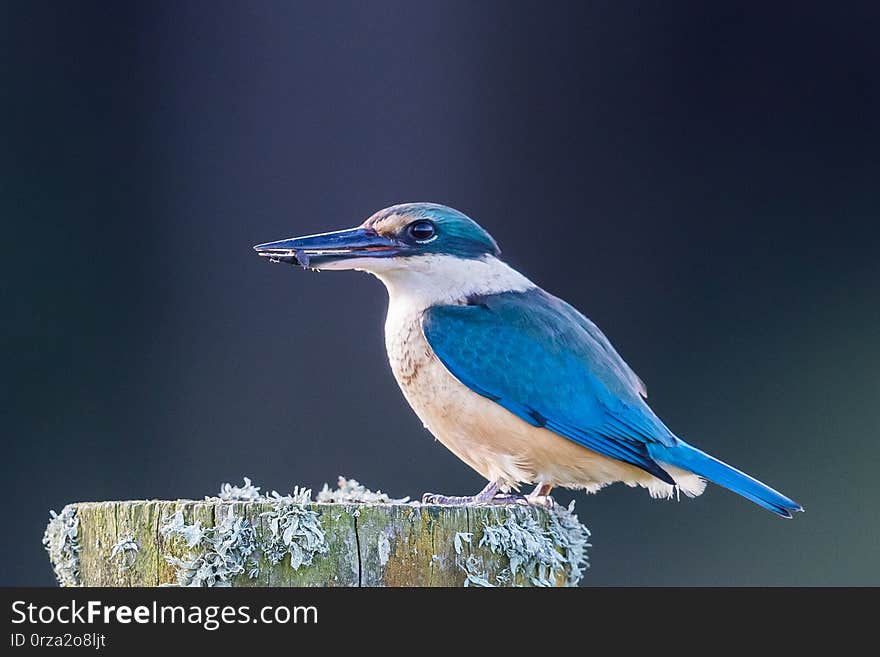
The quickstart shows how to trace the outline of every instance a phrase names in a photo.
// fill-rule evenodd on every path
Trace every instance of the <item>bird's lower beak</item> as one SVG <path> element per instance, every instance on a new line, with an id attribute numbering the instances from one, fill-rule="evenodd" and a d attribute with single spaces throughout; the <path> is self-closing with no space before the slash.
<path id="1" fill-rule="evenodd" d="M 269 258 L 271 262 L 285 262 L 313 268 L 317 268 L 330 262 L 352 258 L 375 257 L 388 257 L 397 255 L 405 246 L 384 236 L 369 228 L 356 228 L 288 239 L 256 245 L 254 249 L 260 256 Z"/>

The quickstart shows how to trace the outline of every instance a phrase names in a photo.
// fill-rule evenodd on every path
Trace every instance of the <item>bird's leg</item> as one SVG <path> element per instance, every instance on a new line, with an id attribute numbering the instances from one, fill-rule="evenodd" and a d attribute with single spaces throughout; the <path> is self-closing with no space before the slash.
<path id="1" fill-rule="evenodd" d="M 528 495 L 505 493 L 499 492 L 502 481 L 492 481 L 481 491 L 473 496 L 448 496 L 429 493 L 425 493 L 422 498 L 422 504 L 449 505 L 474 504 L 487 504 L 500 505 L 509 504 L 532 505 L 551 507 L 555 504 L 553 498 L 548 496 L 553 486 L 540 481 L 533 491 Z"/>
<path id="2" fill-rule="evenodd" d="M 422 504 L 449 505 L 472 504 L 479 504 L 492 502 L 501 485 L 501 481 L 492 481 L 477 494 L 472 496 L 447 496 L 430 493 L 425 493 L 422 498 Z"/>
<path id="3" fill-rule="evenodd" d="M 555 502 L 549 494 L 552 489 L 552 485 L 539 481 L 535 488 L 526 498 L 529 504 L 544 506 L 551 508 L 554 506 Z"/>
<path id="4" fill-rule="evenodd" d="M 498 493 L 487 503 L 500 505 L 515 504 L 526 505 L 528 501 L 527 497 L 521 494 L 509 493 Z"/>

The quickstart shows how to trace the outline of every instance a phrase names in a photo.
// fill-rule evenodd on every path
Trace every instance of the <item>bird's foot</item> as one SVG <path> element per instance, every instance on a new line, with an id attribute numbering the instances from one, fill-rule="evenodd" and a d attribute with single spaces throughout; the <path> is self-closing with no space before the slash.
<path id="1" fill-rule="evenodd" d="M 551 508 L 556 504 L 549 494 L 552 487 L 546 484 L 539 483 L 529 495 L 502 493 L 498 492 L 502 482 L 491 482 L 478 494 L 471 496 L 449 496 L 431 493 L 425 493 L 422 497 L 422 504 L 441 505 L 470 505 L 474 504 L 505 505 L 514 504 L 526 506 L 539 506 Z"/>
<path id="2" fill-rule="evenodd" d="M 470 496 L 448 496 L 430 493 L 425 493 L 422 498 L 422 504 L 443 505 L 465 505 L 472 504 L 495 505 L 504 505 L 515 504 L 524 505 L 533 504 L 529 497 L 524 495 L 500 493 L 490 497 L 478 495 Z"/>
<path id="3" fill-rule="evenodd" d="M 498 493 L 487 503 L 495 505 L 506 505 L 513 504 L 526 505 L 528 504 L 528 500 L 526 496 L 518 494 L 504 493 Z"/>
<path id="4" fill-rule="evenodd" d="M 482 504 L 491 502 L 495 496 L 500 486 L 500 482 L 495 481 L 489 483 L 484 489 L 477 494 L 472 496 L 449 496 L 431 493 L 426 493 L 422 495 L 422 504 L 445 505 L 455 505 Z"/>
<path id="5" fill-rule="evenodd" d="M 555 506 L 555 501 L 549 494 L 552 489 L 552 485 L 540 481 L 535 487 L 535 489 L 527 496 L 528 504 L 538 506 L 543 506 L 551 509 Z"/>
<path id="6" fill-rule="evenodd" d="M 525 506 L 539 506 L 552 509 L 556 503 L 550 495 L 537 495 L 531 494 L 527 495 L 511 494 L 500 494 L 495 496 L 492 500 L 487 503 L 492 504 L 502 505 L 511 504 L 515 504 Z"/>
<path id="7" fill-rule="evenodd" d="M 547 507 L 545 508 L 551 509 L 556 505 L 555 501 L 553 497 L 548 495 L 528 495 L 526 498 L 528 505 Z"/>
<path id="8" fill-rule="evenodd" d="M 463 505 L 479 503 L 479 495 L 467 496 L 449 496 L 431 493 L 425 493 L 422 497 L 422 504 L 437 505 Z"/>

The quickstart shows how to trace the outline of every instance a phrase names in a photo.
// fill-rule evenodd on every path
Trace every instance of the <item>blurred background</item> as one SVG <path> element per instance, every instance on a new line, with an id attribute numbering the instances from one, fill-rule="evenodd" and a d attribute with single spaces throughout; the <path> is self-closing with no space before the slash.
<path id="1" fill-rule="evenodd" d="M 880 463 L 880 13 L 875 3 L 449 2 L 262 2 L 4 2 L 0 8 L 0 217 L 3 223 L 0 414 L 4 510 L 0 585 L 51 585 L 55 582 L 40 541 L 50 509 L 81 500 L 201 497 L 246 474 L 268 490 L 332 482 L 341 473 L 396 495 L 475 493 L 483 482 L 423 429 L 396 388 L 383 352 L 384 288 L 365 274 L 307 272 L 265 263 L 250 250 L 253 243 L 354 225 L 378 209 L 400 201 L 435 201 L 457 207 L 482 223 L 500 242 L 506 261 L 595 320 L 648 385 L 651 405 L 678 434 L 798 499 L 808 512 L 786 522 L 716 486 L 697 499 L 666 503 L 619 485 L 592 496 L 560 492 L 594 533 L 587 585 L 880 585 L 877 467 Z"/>

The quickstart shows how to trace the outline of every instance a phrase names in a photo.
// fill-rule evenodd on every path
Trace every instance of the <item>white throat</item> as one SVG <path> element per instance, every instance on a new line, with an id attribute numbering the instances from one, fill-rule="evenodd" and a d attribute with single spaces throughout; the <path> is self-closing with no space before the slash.
<path id="1" fill-rule="evenodd" d="M 348 264 L 353 268 L 373 274 L 382 281 L 387 288 L 392 306 L 405 305 L 411 311 L 420 311 L 431 306 L 460 303 L 470 296 L 512 291 L 517 292 L 530 289 L 536 286 L 530 280 L 495 257 L 488 254 L 479 259 L 463 259 L 446 255 L 424 255 L 409 258 L 405 260 L 373 258 L 364 258 Z"/>

